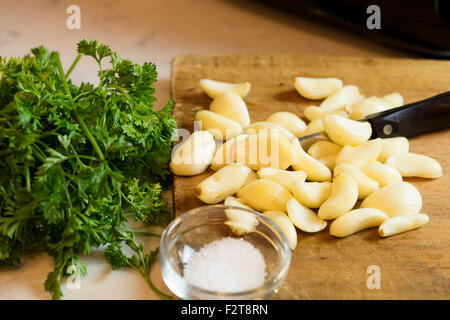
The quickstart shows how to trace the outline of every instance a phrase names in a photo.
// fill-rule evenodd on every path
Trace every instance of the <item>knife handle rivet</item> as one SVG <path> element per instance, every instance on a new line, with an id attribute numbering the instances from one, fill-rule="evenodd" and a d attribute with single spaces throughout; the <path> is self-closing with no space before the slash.
<path id="1" fill-rule="evenodd" d="M 386 135 L 391 135 L 393 131 L 393 129 L 392 125 L 388 124 L 384 125 L 383 129 L 383 133 Z"/>

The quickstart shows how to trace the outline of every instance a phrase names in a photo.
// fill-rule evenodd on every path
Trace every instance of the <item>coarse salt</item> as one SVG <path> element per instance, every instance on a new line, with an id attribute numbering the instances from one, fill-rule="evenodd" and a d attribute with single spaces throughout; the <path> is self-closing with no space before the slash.
<path id="1" fill-rule="evenodd" d="M 266 265 L 263 256 L 260 251 L 247 241 L 229 237 L 225 237 L 221 239 L 216 240 L 204 246 L 198 251 L 194 253 L 184 267 L 184 278 L 191 284 L 206 290 L 228 293 L 243 291 L 253 289 L 262 285 L 266 275 Z"/>

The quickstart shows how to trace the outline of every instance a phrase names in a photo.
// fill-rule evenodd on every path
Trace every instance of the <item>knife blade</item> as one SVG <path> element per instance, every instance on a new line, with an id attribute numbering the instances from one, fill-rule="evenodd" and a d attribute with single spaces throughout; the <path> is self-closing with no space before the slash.
<path id="1" fill-rule="evenodd" d="M 450 127 L 450 91 L 416 102 L 370 115 L 359 121 L 370 122 L 372 129 L 372 134 L 371 139 L 380 138 L 388 138 L 392 137 L 403 136 L 408 138 L 422 134 L 443 129 Z M 324 131 L 298 138 L 303 149 L 306 150 L 314 143 L 322 140 L 329 140 L 325 132 Z"/>

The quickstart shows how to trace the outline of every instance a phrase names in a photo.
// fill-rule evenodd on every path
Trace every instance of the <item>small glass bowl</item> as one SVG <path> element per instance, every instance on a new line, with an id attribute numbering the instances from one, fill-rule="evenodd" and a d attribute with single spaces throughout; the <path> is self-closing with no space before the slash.
<path id="1" fill-rule="evenodd" d="M 260 213 L 242 208 L 220 205 L 210 205 L 193 209 L 175 218 L 162 233 L 160 244 L 160 258 L 162 279 L 170 290 L 179 298 L 187 300 L 237 300 L 268 299 L 281 284 L 288 272 L 291 258 L 291 250 L 285 236 L 278 226 L 269 219 Z M 205 290 L 189 283 L 183 276 L 183 269 L 194 249 L 197 251 L 205 245 L 224 237 L 231 237 L 248 241 L 262 253 L 266 264 L 266 275 L 264 284 L 259 287 L 245 291 L 228 293 Z M 236 232 L 236 226 L 229 226 L 234 223 L 233 217 L 244 215 L 245 219 L 239 222 L 240 230 L 245 232 Z"/>

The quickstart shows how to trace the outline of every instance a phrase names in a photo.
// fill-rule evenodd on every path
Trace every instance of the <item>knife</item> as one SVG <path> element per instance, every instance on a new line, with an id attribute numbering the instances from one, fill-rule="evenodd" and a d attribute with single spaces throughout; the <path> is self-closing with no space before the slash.
<path id="1" fill-rule="evenodd" d="M 416 102 L 370 115 L 360 121 L 366 121 L 370 123 L 372 128 L 372 134 L 371 139 L 380 138 L 386 138 L 402 136 L 407 138 L 430 132 L 439 130 L 450 127 L 450 91 Z M 303 149 L 306 150 L 314 143 L 321 140 L 328 140 L 325 132 L 320 132 L 308 136 L 300 137 L 299 141 Z"/>

